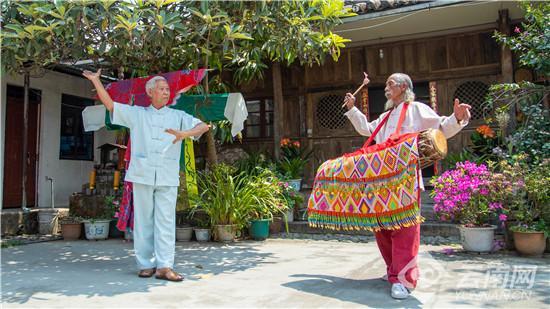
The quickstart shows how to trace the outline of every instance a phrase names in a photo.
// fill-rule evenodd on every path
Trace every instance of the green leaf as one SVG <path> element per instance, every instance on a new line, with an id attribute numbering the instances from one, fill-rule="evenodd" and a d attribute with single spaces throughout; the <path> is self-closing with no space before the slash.
<path id="1" fill-rule="evenodd" d="M 20 32 L 24 32 L 25 31 L 23 27 L 19 25 L 15 24 L 7 24 L 3 26 L 5 27 L 4 28 L 12 30 L 18 33 Z"/>
<path id="2" fill-rule="evenodd" d="M 255 40 L 252 37 L 247 34 L 243 33 L 231 33 L 229 37 L 229 38 L 234 39 Z"/>

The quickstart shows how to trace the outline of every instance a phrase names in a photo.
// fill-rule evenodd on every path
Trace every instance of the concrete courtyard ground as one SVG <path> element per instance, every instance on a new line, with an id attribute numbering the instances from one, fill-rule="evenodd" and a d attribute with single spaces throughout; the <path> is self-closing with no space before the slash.
<path id="1" fill-rule="evenodd" d="M 374 242 L 364 243 L 312 240 L 270 239 L 263 242 L 246 241 L 229 244 L 209 243 L 178 243 L 176 250 L 176 269 L 187 277 L 180 283 L 138 278 L 136 274 L 132 245 L 121 240 L 64 242 L 60 241 L 38 243 L 1 249 L 2 263 L 1 292 L 3 308 L 26 307 L 232 307 L 328 308 L 341 307 L 373 307 L 440 308 L 475 307 L 498 308 L 548 308 L 550 304 L 550 257 L 536 258 L 519 257 L 512 252 L 480 255 L 463 252 L 450 246 L 421 245 L 419 257 L 421 277 L 416 290 L 407 300 L 394 300 L 389 295 L 389 284 L 379 279 L 385 273 L 385 267 Z"/>

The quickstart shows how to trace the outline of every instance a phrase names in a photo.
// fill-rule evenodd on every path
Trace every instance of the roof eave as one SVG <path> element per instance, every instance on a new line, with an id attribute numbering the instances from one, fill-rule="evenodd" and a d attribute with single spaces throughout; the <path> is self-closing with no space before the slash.
<path id="1" fill-rule="evenodd" d="M 355 16 L 343 18 L 342 21 L 345 23 L 343 24 L 357 21 L 373 19 L 386 16 L 395 15 L 422 10 L 438 7 L 450 6 L 459 4 L 464 3 L 472 2 L 473 1 L 455 0 L 437 0 L 413 5 L 405 6 L 393 9 L 389 9 L 381 11 L 376 11 L 369 13 L 359 14 Z"/>

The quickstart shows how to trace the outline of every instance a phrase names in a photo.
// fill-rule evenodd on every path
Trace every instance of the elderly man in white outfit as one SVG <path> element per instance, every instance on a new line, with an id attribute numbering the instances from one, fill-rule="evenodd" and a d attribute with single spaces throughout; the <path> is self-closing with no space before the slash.
<path id="1" fill-rule="evenodd" d="M 166 107 L 170 96 L 170 89 L 166 80 L 160 76 L 154 77 L 147 82 L 146 89 L 152 104 L 148 107 L 133 106 L 113 102 L 100 80 L 101 69 L 95 73 L 86 71 L 82 74 L 91 81 L 96 88 L 99 99 L 112 114 L 112 123 L 124 126 L 129 128 L 132 142 L 132 150 L 130 164 L 125 180 L 133 183 L 134 205 L 134 246 L 137 264 L 140 270 L 137 276 L 146 278 L 151 277 L 172 281 L 182 281 L 184 277 L 173 270 L 175 246 L 175 214 L 177 194 L 179 183 L 179 163 L 182 140 L 188 137 L 198 137 L 208 130 L 208 125 L 184 112 Z"/>
<path id="2" fill-rule="evenodd" d="M 424 131 L 430 128 L 440 129 L 448 139 L 452 137 L 467 125 L 470 115 L 469 110 L 471 106 L 461 103 L 456 98 L 454 102 L 454 113 L 448 117 L 438 115 L 430 107 L 423 103 L 414 101 L 415 97 L 412 82 L 408 75 L 401 73 L 394 73 L 386 80 L 385 95 L 388 100 L 386 104 L 387 111 L 374 121 L 369 122 L 364 114 L 355 107 L 355 97 L 350 93 L 346 93 L 345 104 L 348 110 L 345 114 L 350 120 L 357 132 L 365 136 L 370 136 L 384 117 L 389 113 L 391 109 L 396 109 L 390 115 L 384 127 L 380 130 L 375 138 L 377 143 L 384 142 L 396 129 L 404 102 L 409 102 L 409 106 L 400 130 L 401 134 Z M 391 296 L 400 299 L 407 298 L 411 290 L 416 287 L 418 276 L 417 257 L 420 241 L 420 224 L 410 227 L 393 230 L 382 230 L 375 233 L 377 244 L 387 267 L 387 275 L 383 277 L 392 284 L 391 291 Z M 364 85 L 369 83 L 368 76 L 365 72 Z M 422 178 L 419 184 L 423 189 Z"/>

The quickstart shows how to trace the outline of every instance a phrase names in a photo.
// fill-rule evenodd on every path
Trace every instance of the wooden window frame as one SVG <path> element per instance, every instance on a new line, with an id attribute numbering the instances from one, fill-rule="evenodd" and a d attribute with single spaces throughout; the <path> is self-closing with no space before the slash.
<path id="1" fill-rule="evenodd" d="M 267 101 L 271 101 L 273 106 L 273 97 L 256 97 L 252 98 L 248 98 L 245 100 L 247 104 L 254 101 L 259 101 L 260 109 L 258 112 L 248 112 L 248 114 L 258 114 L 260 119 L 260 124 L 249 124 L 247 119 L 244 126 L 243 135 L 243 139 L 248 141 L 271 140 L 273 137 L 274 123 L 268 123 L 268 113 L 274 113 L 274 109 L 268 110 L 267 107 Z M 260 136 L 256 137 L 248 137 L 246 134 L 248 127 L 260 127 Z M 271 135 L 268 135 L 268 127 L 271 127 Z"/>

